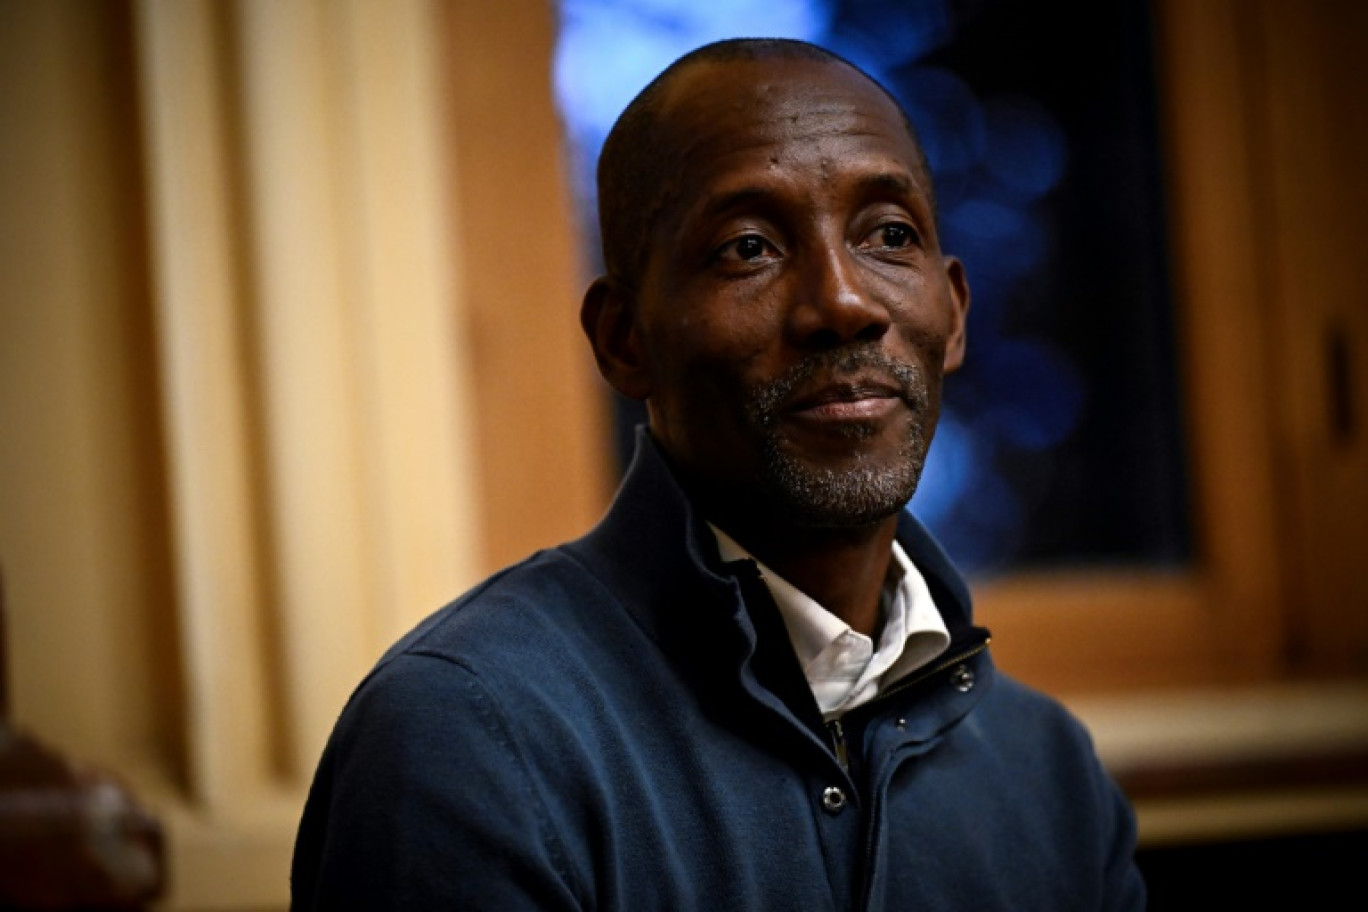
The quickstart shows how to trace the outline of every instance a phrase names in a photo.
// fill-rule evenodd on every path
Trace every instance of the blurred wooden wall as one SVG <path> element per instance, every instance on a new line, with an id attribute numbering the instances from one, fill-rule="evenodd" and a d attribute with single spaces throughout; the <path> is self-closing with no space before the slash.
<path id="1" fill-rule="evenodd" d="M 98 0 L 12 0 L 0 5 L 0 561 L 8 585 L 14 721 L 73 757 L 119 770 L 164 817 L 169 831 L 170 908 L 282 908 L 288 858 L 304 790 L 333 719 L 360 676 L 396 636 L 496 566 L 585 530 L 605 505 L 609 472 L 597 380 L 577 327 L 580 275 L 550 94 L 551 8 L 542 2 Z"/>

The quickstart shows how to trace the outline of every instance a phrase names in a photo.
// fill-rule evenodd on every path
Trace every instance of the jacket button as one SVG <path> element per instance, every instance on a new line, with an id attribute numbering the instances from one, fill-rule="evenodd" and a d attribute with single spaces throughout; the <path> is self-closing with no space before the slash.
<path id="1" fill-rule="evenodd" d="M 842 789 L 835 787 L 829 787 L 824 790 L 822 797 L 822 803 L 824 808 L 828 813 L 835 814 L 839 813 L 847 804 L 847 798 Z"/>
<path id="2" fill-rule="evenodd" d="M 952 686 L 962 693 L 970 691 L 973 687 L 975 682 L 974 672 L 965 665 L 961 664 L 954 669 L 949 676 L 949 680 Z"/>

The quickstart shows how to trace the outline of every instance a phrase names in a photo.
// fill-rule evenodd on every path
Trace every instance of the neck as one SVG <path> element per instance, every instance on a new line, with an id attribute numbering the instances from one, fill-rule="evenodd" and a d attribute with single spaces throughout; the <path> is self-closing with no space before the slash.
<path id="1" fill-rule="evenodd" d="M 881 594 L 888 571 L 897 522 L 896 514 L 870 526 L 853 529 L 795 529 L 770 523 L 721 520 L 718 525 L 755 557 L 800 590 L 862 634 L 873 636 L 881 621 Z"/>

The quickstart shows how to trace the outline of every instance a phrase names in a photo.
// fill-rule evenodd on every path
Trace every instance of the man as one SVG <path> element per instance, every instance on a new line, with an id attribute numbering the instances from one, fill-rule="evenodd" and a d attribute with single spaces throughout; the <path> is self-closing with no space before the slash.
<path id="1" fill-rule="evenodd" d="M 351 698 L 324 756 L 301 825 L 292 875 L 297 909 L 1044 910 L 1143 908 L 1144 890 L 1133 864 L 1133 818 L 1079 725 L 1054 703 L 993 671 L 986 631 L 971 625 L 968 590 L 929 535 L 906 512 L 937 420 L 942 377 L 963 360 L 968 289 L 962 265 L 939 250 L 930 176 L 910 124 L 892 97 L 848 63 L 800 42 L 743 40 L 707 46 L 675 63 L 629 106 L 606 143 L 598 171 L 606 273 L 587 292 L 581 318 L 603 375 L 619 392 L 646 401 L 651 422 L 609 514 L 588 536 L 505 570 L 427 621 L 389 652 Z"/>

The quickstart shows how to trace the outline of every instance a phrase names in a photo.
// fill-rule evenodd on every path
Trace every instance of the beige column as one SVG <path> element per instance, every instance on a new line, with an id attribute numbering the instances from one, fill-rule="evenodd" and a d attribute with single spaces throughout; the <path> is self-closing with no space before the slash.
<path id="1" fill-rule="evenodd" d="M 250 322 L 244 304 L 243 270 L 236 236 L 235 164 L 224 92 L 225 48 L 208 4 L 141 2 L 137 14 L 141 93 L 143 99 L 157 349 L 161 373 L 182 667 L 186 677 L 186 733 L 191 797 L 205 808 L 230 807 L 266 779 L 272 748 L 269 625 L 262 609 L 266 595 L 265 558 L 258 543 L 262 505 L 252 436 L 255 416 L 249 381 Z"/>
<path id="2" fill-rule="evenodd" d="M 308 783 L 332 724 L 354 686 L 398 635 L 498 565 L 586 529 L 605 502 L 606 448 L 591 361 L 574 325 L 580 282 L 550 98 L 551 7 L 536 0 L 130 0 L 10 0 L 0 4 L 0 552 L 8 598 L 9 668 L 15 723 L 72 757 L 121 774 L 166 824 L 170 910 L 285 909 L 290 854 Z M 527 220 L 540 250 L 534 265 L 510 264 L 503 239 L 511 212 Z"/>
<path id="3" fill-rule="evenodd" d="M 190 794 L 171 805 L 174 906 L 282 902 L 289 850 L 306 786 L 328 733 L 350 690 L 393 638 L 472 582 L 479 568 L 467 358 L 452 270 L 458 267 L 445 186 L 453 164 L 444 147 L 434 5 L 428 2 L 143 2 L 136 17 L 153 232 L 152 252 L 183 665 L 186 670 Z"/>

